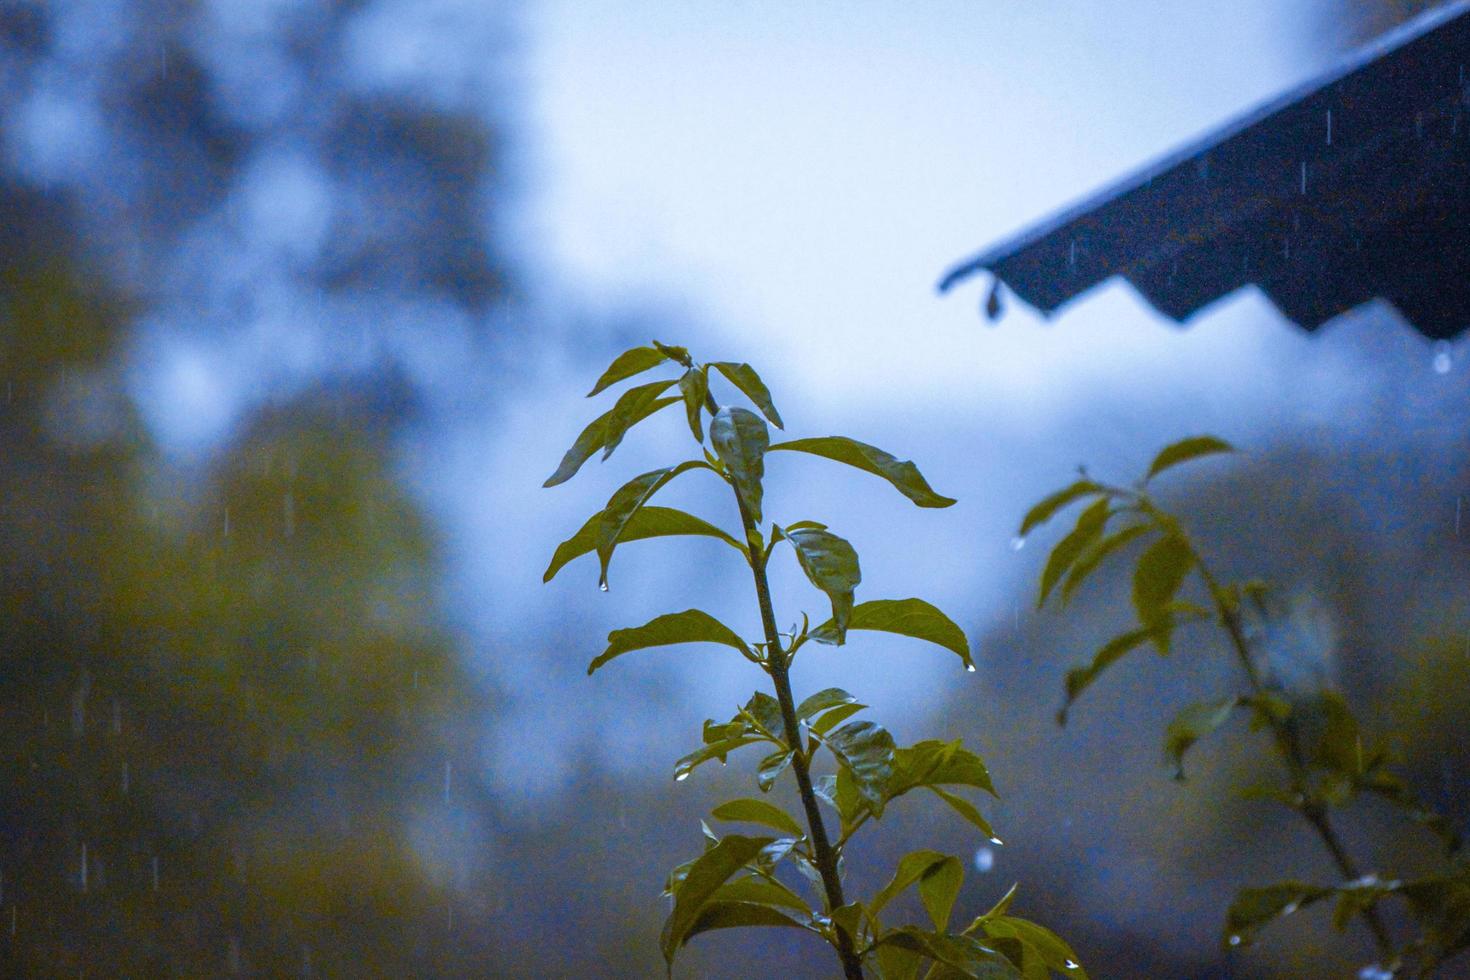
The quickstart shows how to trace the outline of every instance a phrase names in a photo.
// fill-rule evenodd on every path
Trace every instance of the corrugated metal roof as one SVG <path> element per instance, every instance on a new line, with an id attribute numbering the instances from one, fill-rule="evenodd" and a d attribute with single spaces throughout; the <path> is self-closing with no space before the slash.
<path id="1" fill-rule="evenodd" d="M 1081 203 L 953 268 L 940 283 L 941 292 L 985 269 L 1017 295 L 1048 315 L 1107 278 L 1123 276 L 1160 312 L 1182 322 L 1207 304 L 1247 284 L 1257 284 L 1285 315 L 1307 331 L 1371 298 L 1387 298 L 1424 336 L 1455 337 L 1470 324 L 1470 0 L 1459 0 L 1426 14 L 1364 48 L 1322 78 L 1285 95 Z"/>

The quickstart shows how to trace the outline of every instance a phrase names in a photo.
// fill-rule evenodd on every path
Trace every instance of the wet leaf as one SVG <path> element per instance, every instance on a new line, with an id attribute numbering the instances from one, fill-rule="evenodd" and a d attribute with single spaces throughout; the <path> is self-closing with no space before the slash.
<path id="1" fill-rule="evenodd" d="M 601 513 L 596 533 L 600 570 L 599 584 L 605 588 L 607 584 L 607 571 L 612 555 L 624 532 L 634 516 L 658 490 L 679 475 L 693 469 L 712 469 L 704 460 L 690 460 L 674 466 L 650 471 L 633 478 L 615 492 Z"/>
<path id="2" fill-rule="evenodd" d="M 1133 524 L 1093 541 L 1073 563 L 1062 585 L 1061 600 L 1064 605 L 1069 602 L 1076 590 L 1100 565 L 1107 557 L 1149 531 L 1151 526 L 1143 524 Z"/>
<path id="3" fill-rule="evenodd" d="M 752 656 L 748 646 L 737 634 L 705 612 L 695 609 L 662 615 L 640 627 L 615 630 L 608 635 L 608 648 L 587 667 L 589 675 L 613 659 L 626 653 L 646 648 L 692 642 L 709 642 L 722 644 L 733 648 L 748 656 Z"/>
<path id="4" fill-rule="evenodd" d="M 617 357 L 598 380 L 587 397 L 593 396 L 610 386 L 658 365 L 666 360 L 665 354 L 651 347 L 636 347 L 624 352 Z"/>
<path id="5" fill-rule="evenodd" d="M 617 404 L 587 426 L 564 456 L 556 471 L 544 482 L 543 487 L 556 486 L 569 480 L 594 453 L 607 447 L 613 432 L 617 432 L 614 447 L 629 427 L 679 399 L 673 398 L 657 398 L 645 399 L 640 395 L 634 395 L 641 389 L 632 389 L 621 398 Z M 644 386 L 641 390 L 645 395 L 649 389 L 665 390 L 672 382 Z"/>
<path id="6" fill-rule="evenodd" d="M 715 368 L 732 384 L 749 398 L 774 426 L 784 428 L 783 423 L 772 401 L 769 390 L 752 367 L 748 363 L 712 362 L 709 366 Z"/>
<path id="7" fill-rule="evenodd" d="M 801 837 L 805 834 L 799 823 L 782 809 L 774 804 L 758 799 L 745 798 L 728 801 L 714 808 L 711 812 L 716 819 L 732 822 L 736 821 L 757 823 Z"/>
<path id="8" fill-rule="evenodd" d="M 746 548 L 725 531 L 695 516 L 677 509 L 652 506 L 644 506 L 635 511 L 624 525 L 618 539 L 619 543 L 656 537 L 685 535 L 713 537 L 726 542 L 744 555 L 748 555 Z M 558 546 L 543 576 L 543 582 L 548 582 L 568 563 L 578 557 L 596 551 L 598 530 L 605 512 L 600 511 L 587 520 L 580 530 Z"/>
<path id="9" fill-rule="evenodd" d="M 1026 980 L 1014 964 L 999 952 L 989 948 L 970 936 L 955 936 L 929 932 L 912 927 L 904 927 L 887 932 L 879 941 L 879 945 L 895 945 L 921 954 L 939 963 L 959 971 L 958 976 L 984 980 Z M 941 973 L 936 976 L 949 977 L 953 974 Z"/>
<path id="10" fill-rule="evenodd" d="M 688 369 L 678 382 L 685 405 L 689 427 L 697 442 L 703 442 L 704 437 L 702 423 L 702 415 L 708 395 L 708 383 L 704 369 L 695 367 Z"/>
<path id="11" fill-rule="evenodd" d="M 1098 484 L 1090 480 L 1080 480 L 1047 496 L 1031 508 L 1024 517 L 1017 534 L 1023 537 L 1035 528 L 1048 521 L 1059 511 L 1077 499 L 1092 494 L 1102 492 L 1103 488 Z"/>
<path id="12" fill-rule="evenodd" d="M 684 878 L 674 889 L 674 905 L 664 926 L 662 946 L 666 961 L 672 963 L 676 950 L 686 942 L 713 894 L 758 854 L 773 838 L 729 835 L 694 861 L 690 866 Z"/>
<path id="13" fill-rule="evenodd" d="M 798 451 L 831 459 L 882 477 L 920 507 L 947 507 L 957 502 L 933 491 L 912 461 L 901 461 L 880 449 L 845 437 L 831 436 L 795 440 L 774 444 L 769 447 L 771 451 L 783 450 Z"/>
<path id="14" fill-rule="evenodd" d="M 1082 511 L 1073 530 L 1054 546 L 1044 567 L 1038 595 L 1037 608 L 1041 608 L 1054 587 L 1090 545 L 1101 536 L 1111 515 L 1109 500 L 1103 496 Z"/>
<path id="15" fill-rule="evenodd" d="M 839 688 L 826 688 L 806 698 L 797 706 L 796 713 L 798 719 L 807 719 L 836 706 L 855 703 L 856 699 L 853 695 Z"/>
<path id="16" fill-rule="evenodd" d="M 712 896 L 712 901 L 734 901 L 787 907 L 804 912 L 810 911 L 805 901 L 778 881 L 763 877 L 747 876 L 734 879 L 721 886 Z"/>
<path id="17" fill-rule="evenodd" d="M 824 743 L 837 759 L 840 765 L 851 773 L 856 790 L 874 811 L 875 816 L 881 816 L 883 805 L 886 801 L 885 788 L 892 773 L 895 754 L 894 742 L 890 733 L 877 723 L 870 721 L 854 721 L 828 734 Z"/>
<path id="18" fill-rule="evenodd" d="M 665 399 L 658 397 L 675 383 L 670 380 L 641 385 L 626 391 L 615 404 L 604 425 L 603 438 L 603 461 L 611 456 L 626 434 L 635 425 L 675 399 Z"/>
<path id="19" fill-rule="evenodd" d="M 823 735 L 846 719 L 868 707 L 868 706 L 859 702 L 838 706 L 823 713 L 810 724 L 811 730 L 819 735 Z"/>
<path id="20" fill-rule="evenodd" d="M 1199 740 L 1212 733 L 1227 721 L 1239 701 L 1235 696 L 1221 699 L 1193 704 L 1181 710 L 1167 726 L 1164 751 L 1166 760 L 1174 769 L 1174 779 L 1184 781 L 1183 758 L 1188 749 Z"/>
<path id="21" fill-rule="evenodd" d="M 721 408 L 710 424 L 710 440 L 715 452 L 725 467 L 752 522 L 758 525 L 762 520 L 762 483 L 764 472 L 764 457 L 769 444 L 768 428 L 759 416 L 743 408 L 726 406 Z"/>
<path id="22" fill-rule="evenodd" d="M 876 917 L 888 903 L 920 879 L 930 869 L 954 858 L 940 852 L 925 849 L 908 853 L 901 858 L 893 876 L 879 891 L 868 904 L 869 913 Z"/>
<path id="23" fill-rule="evenodd" d="M 1151 630 L 1149 639 L 1166 655 L 1169 651 L 1172 623 L 1168 608 L 1185 579 L 1195 564 L 1194 554 L 1187 541 L 1176 535 L 1170 534 L 1161 537 L 1142 553 L 1135 568 L 1133 580 L 1133 603 L 1141 625 Z"/>
<path id="24" fill-rule="evenodd" d="M 783 748 L 763 759 L 759 765 L 757 773 L 757 784 L 762 792 L 768 792 L 782 773 L 790 766 L 793 755 L 791 750 Z"/>
<path id="25" fill-rule="evenodd" d="M 830 632 L 824 642 L 843 643 L 853 607 L 853 591 L 862 580 L 857 554 L 848 541 L 825 530 L 804 529 L 785 531 L 786 535 L 795 548 L 800 565 L 812 584 L 829 596 L 833 612 Z"/>
<path id="26" fill-rule="evenodd" d="M 1046 970 L 1054 971 L 1065 977 L 1088 980 L 1088 976 L 1071 947 L 1052 931 L 1038 924 L 1022 918 L 1003 915 L 987 919 L 981 927 L 989 937 L 996 939 L 1008 938 L 1017 940 L 1022 946 L 1025 961 L 1021 965 L 1024 973 L 1031 965 L 1030 961 L 1033 957 L 1046 967 L 1037 976 L 1048 976 Z"/>
<path id="27" fill-rule="evenodd" d="M 881 631 L 925 640 L 943 647 L 957 654 L 966 666 L 973 666 L 968 641 L 963 630 L 940 610 L 922 599 L 910 598 L 899 600 L 876 600 L 865 602 L 854 607 L 847 624 L 847 630 L 862 630 Z M 812 639 L 828 643 L 835 642 L 836 628 L 834 621 L 828 621 L 812 632 Z"/>
<path id="28" fill-rule="evenodd" d="M 1067 672 L 1065 680 L 1066 697 L 1064 705 L 1058 714 L 1058 723 L 1065 725 L 1068 711 L 1077 698 L 1109 667 L 1128 653 L 1149 640 L 1153 630 L 1142 628 L 1126 632 L 1112 639 L 1101 648 L 1087 666 L 1072 669 Z"/>
<path id="29" fill-rule="evenodd" d="M 1178 464 L 1210 454 L 1235 452 L 1234 446 L 1214 436 L 1204 435 L 1181 440 L 1164 448 L 1156 457 L 1149 468 L 1145 481 Z"/>
<path id="30" fill-rule="evenodd" d="M 1249 945 L 1261 929 L 1277 919 L 1331 895 L 1334 889 L 1311 885 L 1298 881 L 1287 881 L 1260 888 L 1243 888 L 1227 911 L 1225 931 L 1225 945 L 1230 946 Z"/>
<path id="31" fill-rule="evenodd" d="M 937 785 L 929 785 L 927 788 L 938 796 L 976 828 L 990 841 L 999 840 L 994 830 L 975 805 L 968 800 L 948 791 Z"/>
<path id="32" fill-rule="evenodd" d="M 957 785 L 974 787 L 996 795 L 987 767 L 979 756 L 963 747 L 961 740 L 948 742 L 925 740 L 895 751 L 894 774 L 890 783 L 890 799 L 919 786 Z"/>
<path id="33" fill-rule="evenodd" d="M 950 856 L 943 861 L 928 867 L 918 880 L 918 892 L 936 930 L 942 932 L 947 929 L 954 905 L 963 881 L 963 866 L 957 858 Z"/>
<path id="34" fill-rule="evenodd" d="M 709 743 L 676 761 L 674 769 L 675 780 L 682 780 L 702 764 L 712 760 L 717 760 L 724 764 L 730 752 L 748 745 L 759 743 L 769 743 L 771 739 L 755 734 L 744 734 Z"/>

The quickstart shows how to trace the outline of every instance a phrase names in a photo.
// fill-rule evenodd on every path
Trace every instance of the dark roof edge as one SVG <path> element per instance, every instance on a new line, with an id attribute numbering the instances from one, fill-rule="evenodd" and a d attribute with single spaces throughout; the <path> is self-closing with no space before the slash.
<path id="1" fill-rule="evenodd" d="M 1470 0 L 1451 0 L 1401 24 L 1355 50 L 1328 71 L 1258 105 L 1225 125 L 1191 141 L 1054 214 L 1050 217 L 1009 237 L 951 268 L 937 284 L 938 292 L 944 293 L 960 282 L 1043 239 L 1108 202 L 1142 187 L 1161 174 L 1188 161 L 1212 147 L 1236 136 L 1301 100 L 1329 87 L 1394 50 L 1408 44 L 1470 10 Z"/>

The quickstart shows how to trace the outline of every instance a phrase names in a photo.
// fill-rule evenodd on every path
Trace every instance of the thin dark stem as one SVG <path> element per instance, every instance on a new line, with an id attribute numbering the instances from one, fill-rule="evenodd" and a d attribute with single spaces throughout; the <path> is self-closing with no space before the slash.
<path id="1" fill-rule="evenodd" d="M 812 784 L 809 766 L 790 684 L 786 650 L 782 647 L 774 613 L 766 570 L 767 555 L 758 548 L 758 528 L 736 488 L 735 495 L 743 530 L 749 547 L 748 558 L 753 575 L 766 643 L 766 668 L 772 679 L 782 715 L 785 739 L 792 753 L 791 765 L 808 825 L 813 859 L 821 878 L 829 915 L 846 904 L 838 871 L 836 853 L 830 843 Z M 846 980 L 865 980 L 861 962 L 854 949 L 853 938 L 841 926 L 833 922 L 837 948 Z M 712 416 L 718 414 L 720 407 L 711 394 L 706 393 L 706 407 Z"/>
<path id="2" fill-rule="evenodd" d="M 1314 829 L 1330 854 L 1341 876 L 1348 881 L 1359 879 L 1361 873 L 1332 825 L 1328 811 L 1322 803 L 1309 797 L 1305 767 L 1297 740 L 1285 722 L 1268 715 L 1268 720 L 1279 751 L 1289 771 L 1294 795 L 1298 801 L 1295 807 Z M 1235 602 L 1228 596 L 1203 561 L 1196 550 L 1193 557 L 1231 642 L 1232 647 L 1254 695 L 1258 698 L 1265 694 L 1266 688 L 1252 659 Z M 1374 939 L 1381 959 L 1386 964 L 1395 954 L 1395 946 L 1375 904 L 1361 909 L 1361 915 Z"/>
<path id="3" fill-rule="evenodd" d="M 793 752 L 791 765 L 809 828 L 814 861 L 822 880 L 829 914 L 846 904 L 837 868 L 836 854 L 829 841 L 813 787 L 791 688 L 785 652 L 781 645 L 771 600 L 764 558 L 753 551 L 750 560 L 767 644 L 767 669 L 773 681 L 782 715 L 786 742 Z M 847 980 L 862 980 L 864 974 L 849 934 L 834 923 L 838 951 Z M 754 530 L 754 524 L 740 500 L 740 513 L 747 535 Z"/>

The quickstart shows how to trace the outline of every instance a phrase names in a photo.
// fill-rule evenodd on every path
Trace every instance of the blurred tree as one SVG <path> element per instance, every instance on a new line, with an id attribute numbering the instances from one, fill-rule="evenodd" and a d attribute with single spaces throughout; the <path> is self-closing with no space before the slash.
<path id="1" fill-rule="evenodd" d="M 0 782 L 0 961 L 12 976 L 268 974 L 419 975 L 444 965 L 456 884 L 413 848 L 412 824 L 448 803 L 453 767 L 473 771 L 466 731 L 482 705 L 436 617 L 433 551 L 427 530 L 394 482 L 382 433 L 363 429 L 352 406 L 322 398 L 299 400 L 261 418 L 201 479 L 181 479 L 160 462 L 120 393 L 115 352 L 124 337 L 119 304 L 73 271 L 55 207 L 13 192 L 0 205 L 32 231 L 23 249 L 10 239 L 0 267 L 5 397 L 0 464 L 6 519 L 0 522 L 0 747 L 7 773 Z"/>

